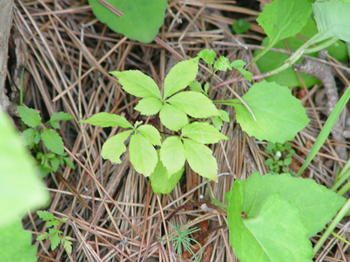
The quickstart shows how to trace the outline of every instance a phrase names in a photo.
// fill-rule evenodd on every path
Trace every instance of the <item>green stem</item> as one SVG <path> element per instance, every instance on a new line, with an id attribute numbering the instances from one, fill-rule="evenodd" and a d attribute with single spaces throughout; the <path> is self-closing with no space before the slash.
<path id="1" fill-rule="evenodd" d="M 248 68 L 253 64 L 261 57 L 266 53 L 272 48 L 276 41 L 274 40 L 275 41 L 270 41 L 268 45 L 249 63 L 245 68 L 246 69 Z"/>
<path id="2" fill-rule="evenodd" d="M 350 199 L 348 199 L 344 206 L 342 208 L 333 220 L 329 226 L 319 240 L 314 247 L 314 255 L 318 254 L 317 253 L 323 245 L 340 221 L 343 219 L 350 208 Z"/>
<path id="3" fill-rule="evenodd" d="M 24 71 L 24 67 L 23 67 L 21 75 L 20 88 L 20 104 L 22 107 L 23 103 L 23 85 Z"/>
<path id="4" fill-rule="evenodd" d="M 317 52 L 321 50 L 325 49 L 333 44 L 339 40 L 340 39 L 335 37 L 323 43 L 318 46 L 304 50 L 304 54 L 312 53 Z"/>
<path id="5" fill-rule="evenodd" d="M 350 160 L 348 160 L 348 161 L 344 167 L 343 168 L 339 175 L 339 176 L 338 180 L 334 183 L 330 189 L 335 192 L 345 181 L 349 176 L 350 178 Z M 343 195 L 339 192 L 338 193 L 339 195 Z"/>

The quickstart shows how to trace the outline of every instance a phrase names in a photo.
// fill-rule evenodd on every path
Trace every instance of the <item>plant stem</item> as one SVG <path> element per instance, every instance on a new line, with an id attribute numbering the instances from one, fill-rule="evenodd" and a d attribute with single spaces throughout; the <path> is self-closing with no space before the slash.
<path id="1" fill-rule="evenodd" d="M 272 48 L 276 41 L 274 40 L 272 41 L 270 41 L 268 45 L 251 61 L 244 69 L 246 70 L 261 57 L 266 53 Z"/>
<path id="2" fill-rule="evenodd" d="M 334 183 L 330 189 L 334 191 L 335 192 L 345 181 L 349 176 L 350 178 L 350 160 L 348 160 L 348 161 L 344 167 L 343 168 L 339 175 L 339 176 L 338 180 Z M 346 188 L 346 184 L 338 193 L 339 195 L 343 195 L 339 192 L 342 191 L 345 186 Z"/>
<path id="3" fill-rule="evenodd" d="M 304 50 L 304 54 L 312 53 L 325 49 L 333 44 L 339 40 L 340 39 L 335 37 L 315 47 Z"/>

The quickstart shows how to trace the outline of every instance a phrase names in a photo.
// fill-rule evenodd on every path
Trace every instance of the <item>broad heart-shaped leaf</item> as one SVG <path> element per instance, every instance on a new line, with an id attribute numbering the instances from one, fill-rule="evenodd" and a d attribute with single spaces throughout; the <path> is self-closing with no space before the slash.
<path id="1" fill-rule="evenodd" d="M 1 236 L 0 241 L 0 261 L 33 262 L 37 262 L 36 251 L 36 246 L 31 246 L 31 232 L 24 230 L 21 221 L 22 220 L 18 217 L 12 220 L 10 225 L 6 226 L 0 226 L 0 233 Z"/>
<path id="2" fill-rule="evenodd" d="M 165 103 L 162 108 L 159 115 L 161 121 L 164 126 L 173 131 L 177 131 L 180 129 L 184 126 L 188 124 L 189 120 L 186 114 L 182 111 L 173 106 L 166 103 Z"/>
<path id="3" fill-rule="evenodd" d="M 159 132 L 154 126 L 148 125 L 143 125 L 137 128 L 137 130 L 153 145 L 155 145 L 160 146 L 161 144 L 160 139 L 161 141 L 161 138 Z"/>
<path id="4" fill-rule="evenodd" d="M 287 46 L 290 51 L 294 51 L 296 50 L 305 43 L 305 39 L 309 39 L 318 33 L 315 21 L 310 16 L 308 21 L 299 34 L 302 37 L 293 36 L 280 41 L 275 44 L 273 48 L 283 49 L 287 50 Z M 289 58 L 290 55 L 272 51 L 268 51 L 265 55 L 256 61 L 256 64 L 262 74 L 273 70 L 283 65 L 285 60 Z M 299 79 L 297 73 L 290 67 L 275 75 L 264 77 L 269 83 L 274 81 L 279 84 L 290 87 L 303 87 L 303 86 Z M 340 40 L 326 48 L 329 54 L 337 60 L 343 62 L 348 59 L 348 54 L 345 43 Z M 315 78 L 301 72 L 300 74 L 306 86 L 310 87 L 317 83 L 321 82 Z M 267 36 L 261 43 L 262 46 L 267 46 L 270 40 Z M 318 57 L 318 52 L 307 54 L 307 56 Z M 254 56 L 256 56 L 263 50 L 254 50 Z M 301 62 L 301 58 L 297 63 Z"/>
<path id="5" fill-rule="evenodd" d="M 202 144 L 192 140 L 188 139 L 183 139 L 184 146 L 185 150 L 185 155 L 188 162 L 192 170 L 202 176 L 210 179 L 217 182 L 217 171 L 218 169 L 216 159 L 212 156 L 212 152 L 209 148 Z"/>
<path id="6" fill-rule="evenodd" d="M 312 6 L 314 13 L 314 18 L 315 18 L 321 39 L 336 37 L 346 42 L 350 42 L 350 34 L 349 30 L 350 18 L 349 14 L 350 10 L 350 2 L 344 3 L 339 0 L 335 0 L 331 1 L 325 2 L 320 2 L 316 1 Z"/>
<path id="7" fill-rule="evenodd" d="M 299 33 L 306 23 L 312 11 L 311 4 L 311 0 L 295 0 L 291 1 L 279 0 L 275 0 L 270 4 L 264 6 L 263 12 L 259 16 L 257 20 L 260 26 L 262 26 L 265 32 L 270 39 L 271 44 L 276 42 L 285 38 L 293 36 L 298 33 Z"/>
<path id="8" fill-rule="evenodd" d="M 196 118 L 207 118 L 213 116 L 220 116 L 219 112 L 216 108 L 213 102 L 207 97 L 201 93 L 193 91 L 185 91 L 177 94 L 166 100 L 175 107 L 179 109 L 189 115 Z"/>
<path id="9" fill-rule="evenodd" d="M 175 65 L 169 72 L 164 81 L 164 99 L 165 99 L 179 91 L 185 88 L 195 79 L 198 72 L 198 62 L 199 58 L 197 57 L 192 59 L 180 62 Z"/>
<path id="10" fill-rule="evenodd" d="M 150 0 L 146 1 L 142 0 L 111 0 L 105 1 L 124 14 L 119 18 L 115 13 L 111 11 L 96 0 L 89 0 L 89 5 L 91 5 L 94 13 L 101 22 L 105 23 L 115 32 L 123 34 L 129 38 L 137 40 L 144 43 L 148 43 L 153 40 L 158 32 L 160 26 L 162 25 L 167 4 L 167 0 Z"/>
<path id="11" fill-rule="evenodd" d="M 158 155 L 158 159 L 159 159 L 155 169 L 151 175 L 149 177 L 150 181 L 151 179 L 151 184 L 153 192 L 157 194 L 159 193 L 164 194 L 169 194 L 174 188 L 180 179 L 184 171 L 184 165 L 176 172 L 171 175 L 170 175 L 159 158 L 159 150 L 157 150 Z"/>
<path id="12" fill-rule="evenodd" d="M 64 151 L 62 138 L 53 130 L 51 129 L 46 129 L 48 130 L 44 130 L 41 136 L 44 143 L 46 147 L 54 153 L 58 154 L 59 155 L 63 155 Z"/>
<path id="13" fill-rule="evenodd" d="M 161 99 L 161 95 L 158 87 L 152 78 L 137 70 L 129 70 L 121 72 L 115 71 L 109 73 L 116 76 L 117 76 L 120 83 L 125 91 L 135 96 L 140 97 L 152 97 L 156 98 Z"/>
<path id="14" fill-rule="evenodd" d="M 35 162 L 33 158 L 24 146 L 19 136 L 17 131 L 12 124 L 7 114 L 0 110 L 0 195 L 0 227 L 6 226 L 30 210 L 34 210 L 46 204 L 49 200 L 49 196 L 48 191 L 43 188 L 45 188 L 44 184 L 39 177 L 39 173 L 35 166 Z M 4 241 L 9 241 L 4 236 L 0 233 Z M 13 242 L 8 242 L 13 246 Z M 11 260 L 3 260 L 5 261 L 12 261 Z"/>
<path id="15" fill-rule="evenodd" d="M 228 138 L 224 135 L 219 132 L 215 127 L 205 122 L 194 122 L 182 128 L 182 137 L 187 137 L 202 144 L 210 144 L 219 142 L 221 139 L 228 140 Z"/>
<path id="16" fill-rule="evenodd" d="M 241 181 L 238 178 L 233 185 L 230 192 L 226 193 L 226 200 L 228 204 L 227 213 L 228 227 L 230 234 L 230 243 L 238 259 L 243 262 L 279 262 L 283 261 L 298 262 L 311 262 L 310 258 L 312 257 L 313 253 L 312 245 L 307 236 L 308 230 L 303 224 L 299 216 L 299 210 L 288 202 L 280 197 L 278 193 L 272 194 L 262 203 L 258 214 L 254 217 L 248 215 L 247 219 L 242 218 L 244 195 L 247 190 Z"/>
<path id="17" fill-rule="evenodd" d="M 184 146 L 181 141 L 181 139 L 177 136 L 173 136 L 166 138 L 162 144 L 160 151 L 160 159 L 162 163 L 166 168 L 169 176 L 170 176 L 181 169 L 184 165 L 186 160 Z"/>
<path id="18" fill-rule="evenodd" d="M 119 126 L 123 128 L 133 128 L 133 127 L 124 117 L 117 115 L 104 112 L 103 112 L 96 114 L 89 118 L 90 119 L 80 121 L 78 122 L 84 123 L 88 123 L 96 126 L 107 127 L 114 127 Z"/>
<path id="19" fill-rule="evenodd" d="M 255 122 L 249 111 L 235 98 L 232 105 L 236 111 L 236 117 L 242 128 L 250 136 L 254 136 L 261 141 L 266 140 L 275 143 L 282 143 L 293 140 L 296 133 L 303 129 L 308 124 L 309 120 L 306 114 L 306 110 L 301 104 L 299 100 L 292 96 L 291 92 L 287 87 L 281 86 L 273 82 L 269 83 L 264 80 L 259 83 L 255 83 L 242 98 L 245 101 L 252 111 L 257 121 Z"/>
<path id="20" fill-rule="evenodd" d="M 151 97 L 147 97 L 140 100 L 137 105 L 134 109 L 141 112 L 141 114 L 146 115 L 154 115 L 158 113 L 162 107 L 162 102 L 157 98 Z"/>
<path id="21" fill-rule="evenodd" d="M 49 121 L 50 122 L 63 121 L 61 120 L 66 121 L 67 121 L 71 119 L 74 119 L 74 116 L 67 114 L 69 113 L 61 112 L 56 112 L 58 113 L 54 113 L 51 117 Z"/>
<path id="22" fill-rule="evenodd" d="M 102 148 L 101 155 L 104 159 L 108 159 L 112 162 L 116 163 L 117 164 L 121 163 L 120 157 L 126 150 L 126 146 L 125 148 L 124 142 L 130 135 L 133 131 L 134 130 L 129 130 L 122 132 L 110 138 L 103 144 Z"/>
<path id="23" fill-rule="evenodd" d="M 157 153 L 155 149 L 151 143 L 141 134 L 136 134 L 131 137 L 129 145 L 130 160 L 136 171 L 143 174 L 146 177 L 150 175 L 154 170 L 158 161 Z"/>
<path id="24" fill-rule="evenodd" d="M 39 125 L 40 125 L 41 119 L 40 115 L 33 109 L 22 106 L 17 106 L 17 110 L 22 121 L 27 125 L 34 128 L 35 127 Z"/>
<path id="25" fill-rule="evenodd" d="M 290 201 L 291 204 L 299 209 L 301 219 L 310 232 L 309 237 L 313 236 L 320 231 L 324 229 L 325 224 L 329 222 L 346 202 L 346 199 L 323 186 L 319 185 L 312 179 L 307 179 L 291 177 L 290 174 L 274 175 L 268 174 L 261 176 L 257 171 L 248 178 L 249 179 L 244 180 L 245 194 L 243 211 L 249 216 L 255 217 L 264 201 L 269 195 L 278 192 L 283 199 Z"/>

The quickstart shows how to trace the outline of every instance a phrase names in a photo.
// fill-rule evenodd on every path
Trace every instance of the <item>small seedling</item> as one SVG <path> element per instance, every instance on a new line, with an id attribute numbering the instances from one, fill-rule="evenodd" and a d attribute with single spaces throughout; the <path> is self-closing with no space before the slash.
<path id="1" fill-rule="evenodd" d="M 36 155 L 36 158 L 39 162 L 39 167 L 44 177 L 51 171 L 57 171 L 59 165 L 64 165 L 64 163 L 68 165 L 72 168 L 74 168 L 74 166 L 70 159 L 64 151 L 63 142 L 61 137 L 52 129 L 48 129 L 43 127 L 41 123 L 42 120 L 40 116 L 35 110 L 22 106 L 17 107 L 21 119 L 29 128 L 23 131 L 21 135 L 24 141 L 29 147 Z M 57 121 L 67 121 L 74 118 L 74 117 L 66 113 L 62 112 L 57 113 L 53 114 L 49 121 L 44 124 L 50 124 L 54 128 L 59 129 L 60 127 Z M 41 141 L 51 152 L 45 154 L 39 150 L 39 145 Z"/>
<path id="2" fill-rule="evenodd" d="M 36 212 L 39 217 L 44 221 L 48 221 L 47 226 L 49 228 L 49 232 L 46 232 L 36 238 L 37 241 L 44 240 L 49 238 L 49 239 L 51 243 L 51 249 L 52 251 L 61 243 L 64 247 L 67 252 L 67 253 L 71 254 L 72 250 L 72 242 L 68 241 L 72 238 L 69 236 L 62 236 L 63 232 L 58 229 L 59 224 L 62 223 L 66 222 L 68 218 L 63 218 L 60 220 L 55 219 L 54 215 L 46 211 L 40 211 L 40 210 Z"/>
<path id="3" fill-rule="evenodd" d="M 170 235 L 164 235 L 162 238 L 162 242 L 165 237 L 167 237 L 170 239 L 165 240 L 165 242 L 174 241 L 174 245 L 175 251 L 179 256 L 181 262 L 182 252 L 182 244 L 186 250 L 193 256 L 195 257 L 195 261 L 201 261 L 203 251 L 201 245 L 195 240 L 191 238 L 187 237 L 187 235 L 191 234 L 200 230 L 200 228 L 196 228 L 188 229 L 188 222 L 185 226 L 183 230 L 181 230 L 182 225 L 181 224 L 176 227 L 168 222 L 171 227 L 172 227 L 176 234 L 176 236 Z M 192 249 L 191 241 L 195 243 L 200 247 L 200 251 L 199 258 L 196 257 L 195 254 Z"/>
<path id="4" fill-rule="evenodd" d="M 273 155 L 273 157 L 266 160 L 265 163 L 269 168 L 271 174 L 278 174 L 282 172 L 285 173 L 290 173 L 293 177 L 295 174 L 295 172 L 290 170 L 289 166 L 292 162 L 292 157 L 295 153 L 296 152 L 292 149 L 290 144 L 286 143 L 282 144 L 280 143 L 276 143 L 268 142 L 265 152 Z"/>

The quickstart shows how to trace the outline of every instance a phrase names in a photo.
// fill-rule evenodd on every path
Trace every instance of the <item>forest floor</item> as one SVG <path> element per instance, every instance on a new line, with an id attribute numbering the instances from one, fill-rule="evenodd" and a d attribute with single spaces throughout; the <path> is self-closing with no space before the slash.
<path id="1" fill-rule="evenodd" d="M 161 243 L 161 236 L 175 233 L 165 221 L 168 215 L 178 208 L 187 205 L 169 220 L 175 226 L 188 224 L 189 227 L 201 227 L 200 233 L 209 232 L 200 242 L 204 251 L 202 261 L 238 261 L 229 243 L 229 235 L 226 225 L 226 217 L 216 212 L 205 212 L 192 204 L 210 202 L 206 179 L 199 176 L 187 166 L 183 177 L 169 195 L 153 194 L 149 179 L 134 171 L 126 153 L 122 158 L 122 164 L 115 165 L 101 157 L 101 147 L 108 137 L 120 132 L 120 128 L 104 128 L 78 123 L 78 120 L 86 119 L 99 112 L 114 113 L 132 119 L 139 119 L 139 113 L 133 109 L 139 100 L 123 91 L 118 82 L 108 72 L 136 69 L 152 77 L 160 87 L 168 71 L 181 58 L 195 57 L 202 48 L 212 49 L 218 54 L 227 56 L 230 60 L 241 59 L 247 62 L 252 60 L 254 50 L 259 48 L 265 34 L 255 20 L 260 12 L 260 3 L 256 1 L 238 1 L 234 5 L 224 1 L 206 4 L 192 0 L 184 1 L 170 1 L 170 8 L 166 12 L 165 19 L 157 37 L 162 40 L 145 44 L 134 41 L 114 32 L 95 18 L 87 0 L 16 0 L 14 11 L 14 22 L 10 43 L 10 74 L 14 83 L 17 76 L 13 71 L 25 66 L 23 86 L 24 104 L 39 111 L 46 122 L 53 113 L 63 111 L 73 115 L 75 119 L 62 123 L 57 131 L 62 136 L 65 148 L 76 168 L 61 165 L 57 172 L 52 172 L 43 179 L 49 189 L 52 201 L 45 209 L 58 218 L 69 218 L 59 226 L 63 234 L 72 237 L 73 251 L 69 255 L 61 245 L 52 252 L 49 240 L 35 242 L 35 237 L 47 230 L 45 223 L 34 213 L 24 219 L 25 229 L 33 231 L 33 241 L 38 247 L 38 261 L 169 261 L 180 260 L 171 243 Z M 270 172 L 264 163 L 268 156 L 264 151 L 267 144 L 247 135 L 236 122 L 233 109 L 221 107 L 229 112 L 231 123 L 225 123 L 221 132 L 231 139 L 211 148 L 218 163 L 220 176 L 217 183 L 209 182 L 214 198 L 225 203 L 225 192 L 229 191 L 235 178 L 245 179 L 256 170 L 263 174 Z M 326 119 L 325 111 L 326 105 L 316 99 L 322 100 L 322 85 L 316 85 L 308 89 L 292 88 L 293 95 L 300 99 L 311 121 L 290 143 L 296 152 L 290 168 L 297 173 Z M 302 177 L 314 179 L 317 183 L 330 187 L 338 171 L 346 162 L 337 156 L 335 146 L 339 145 L 347 149 L 349 145 L 329 138 Z M 346 244 L 333 237 L 331 243 L 318 254 L 319 261 L 349 261 L 349 255 L 345 250 Z M 234 99 L 232 88 L 240 95 L 244 94 L 252 84 L 246 81 L 219 88 L 211 95 L 217 99 Z M 249 31 L 239 35 L 232 35 L 231 24 L 239 18 L 244 18 L 252 25 Z M 338 225 L 343 237 L 349 240 L 348 225 L 347 221 Z M 340 96 L 343 91 L 346 81 L 338 78 L 337 83 Z M 218 76 L 224 80 L 234 77 L 234 72 L 227 73 L 221 72 Z M 249 70 L 255 75 L 261 74 L 254 64 Z M 198 80 L 205 80 L 208 74 L 201 70 Z M 194 257 L 186 254 L 182 261 L 194 261 Z M 16 95 L 19 91 L 14 85 L 10 88 Z M 317 235 L 312 241 L 317 241 Z"/>

